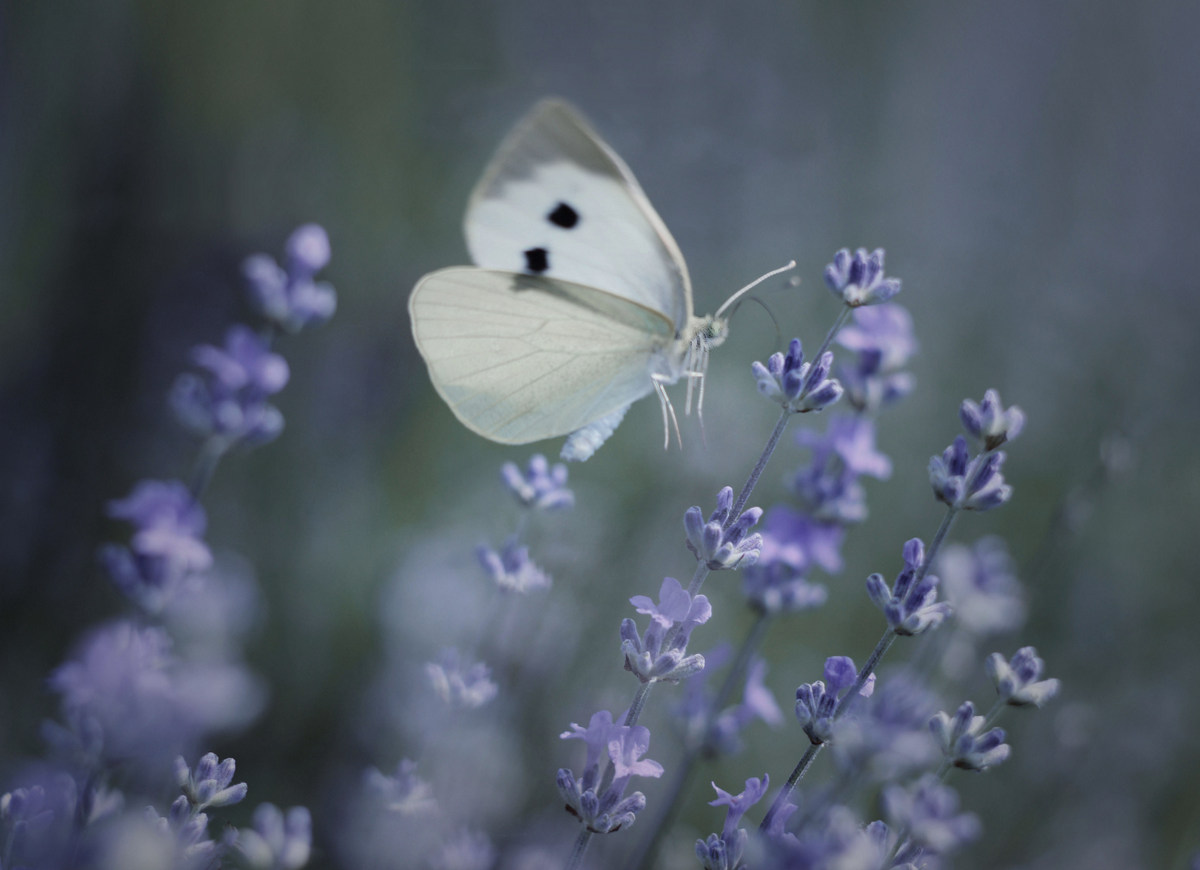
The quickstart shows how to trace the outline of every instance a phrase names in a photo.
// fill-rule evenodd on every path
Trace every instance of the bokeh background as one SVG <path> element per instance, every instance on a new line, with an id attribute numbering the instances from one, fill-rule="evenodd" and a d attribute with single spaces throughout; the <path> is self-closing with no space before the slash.
<path id="1" fill-rule="evenodd" d="M 688 258 L 701 312 L 753 277 L 794 257 L 802 284 L 764 292 L 782 333 L 816 345 L 837 311 L 819 275 L 837 247 L 884 246 L 921 340 L 915 395 L 881 419 L 880 445 L 895 461 L 893 479 L 870 485 L 871 520 L 854 531 L 826 610 L 777 626 L 768 643 L 771 684 L 786 711 L 798 682 L 815 679 L 825 655 L 866 656 L 881 627 L 861 588 L 867 572 L 895 573 L 904 539 L 932 534 L 940 515 L 925 483 L 925 462 L 956 434 L 958 402 L 994 386 L 1030 418 L 1005 470 L 1017 493 L 1009 507 L 958 523 L 962 541 L 995 532 L 1008 539 L 1029 593 L 1030 623 L 997 649 L 1035 644 L 1065 688 L 1048 710 L 1007 721 L 1016 758 L 993 773 L 954 781 L 987 828 L 964 867 L 1181 867 L 1200 845 L 1196 520 L 1199 515 L 1197 289 L 1190 251 L 1200 230 L 1200 56 L 1188 47 L 1200 24 L 1196 4 L 1041 3 L 553 2 L 49 3 L 0 8 L 0 768 L 41 753 L 38 723 L 56 710 L 44 681 L 86 627 L 125 608 L 94 563 L 95 548 L 126 533 L 103 509 L 142 477 L 186 477 L 196 444 L 171 421 L 164 396 L 193 344 L 218 340 L 229 323 L 247 317 L 238 264 L 256 250 L 278 254 L 293 226 L 316 220 L 331 236 L 339 312 L 327 327 L 283 343 L 293 380 L 279 401 L 288 425 L 278 442 L 223 463 L 207 497 L 212 545 L 258 585 L 248 659 L 270 690 L 257 724 L 212 748 L 235 757 L 256 798 L 314 809 L 319 866 L 339 865 L 340 789 L 368 764 L 389 768 L 426 738 L 419 664 L 487 621 L 473 546 L 502 539 L 517 520 L 496 469 L 558 444 L 508 449 L 471 436 L 436 398 L 410 338 L 405 300 L 421 273 L 466 260 L 459 223 L 469 190 L 500 137 L 537 98 L 554 93 L 574 101 L 633 168 Z M 554 736 L 602 705 L 620 709 L 634 688 L 620 668 L 616 629 L 630 595 L 655 593 L 663 576 L 691 573 L 679 526 L 685 508 L 744 478 L 775 416 L 755 394 L 747 366 L 781 344 L 772 318 L 748 305 L 711 365 L 705 445 L 689 421 L 683 450 L 662 451 L 658 407 L 643 401 L 594 460 L 571 469 L 578 506 L 533 530 L 534 555 L 555 577 L 529 648 L 563 667 L 519 731 L 456 737 L 476 748 L 476 819 L 541 818 L 550 843 L 569 842 L 574 829 L 556 808 L 554 769 L 579 762 L 579 748 Z M 766 770 L 781 781 L 803 743 L 795 726 L 750 733 L 748 752 L 700 775 L 730 787 Z M 716 575 L 706 588 L 717 611 L 709 637 L 735 636 L 745 620 L 734 583 Z M 720 827 L 705 784 L 689 803 L 680 843 Z M 802 454 L 788 445 L 754 499 L 764 506 L 784 497 L 782 475 Z M 669 763 L 669 736 L 649 753 Z"/>

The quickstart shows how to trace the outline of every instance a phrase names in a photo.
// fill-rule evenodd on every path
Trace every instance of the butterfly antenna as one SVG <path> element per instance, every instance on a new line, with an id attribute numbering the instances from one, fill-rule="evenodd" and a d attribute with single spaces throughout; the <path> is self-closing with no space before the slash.
<path id="1" fill-rule="evenodd" d="M 764 274 L 736 292 L 727 299 L 720 307 L 717 311 L 714 317 L 721 318 L 724 314 L 733 304 L 739 300 L 749 291 L 764 281 L 777 275 L 795 268 L 796 264 L 796 260 L 792 260 L 783 266 Z"/>

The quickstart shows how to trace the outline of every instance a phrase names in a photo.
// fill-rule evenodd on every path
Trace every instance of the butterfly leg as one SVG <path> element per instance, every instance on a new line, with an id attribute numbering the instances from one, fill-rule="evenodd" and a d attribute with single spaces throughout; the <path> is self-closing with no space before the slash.
<path id="1" fill-rule="evenodd" d="M 666 389 L 666 379 L 659 375 L 652 375 L 651 377 L 654 388 L 659 397 L 663 415 L 664 429 L 664 449 L 668 449 L 670 432 L 673 426 L 679 444 L 682 449 L 682 441 L 676 415 Z"/>

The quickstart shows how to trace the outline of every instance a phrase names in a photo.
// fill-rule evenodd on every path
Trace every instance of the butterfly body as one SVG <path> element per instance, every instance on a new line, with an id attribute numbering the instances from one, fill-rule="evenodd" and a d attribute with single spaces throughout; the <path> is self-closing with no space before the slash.
<path id="1" fill-rule="evenodd" d="M 680 250 L 624 163 L 567 104 L 556 100 L 539 102 L 502 144 L 470 197 L 463 226 L 474 267 L 444 268 L 421 278 L 408 302 L 414 337 L 438 393 L 465 426 L 494 441 L 517 444 L 570 434 L 563 456 L 584 460 L 609 436 L 631 403 L 655 390 L 670 409 L 664 387 L 685 377 L 702 379 L 708 351 L 725 339 L 725 319 L 693 316 L 690 280 Z"/>

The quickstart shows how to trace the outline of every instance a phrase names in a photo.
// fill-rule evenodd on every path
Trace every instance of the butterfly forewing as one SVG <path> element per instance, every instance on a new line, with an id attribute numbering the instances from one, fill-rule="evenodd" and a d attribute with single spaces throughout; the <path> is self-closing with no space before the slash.
<path id="1" fill-rule="evenodd" d="M 471 197 L 464 222 L 468 246 L 475 263 L 481 267 L 537 275 L 596 288 L 658 312 L 672 324 L 674 333 L 682 332 L 692 314 L 691 290 L 685 263 L 677 245 L 627 167 L 569 106 L 555 99 L 540 102 L 502 144 Z"/>
<path id="2" fill-rule="evenodd" d="M 428 366 L 434 386 L 461 422 L 480 435 L 506 443 L 523 443 L 570 433 L 652 391 L 651 372 L 668 367 L 675 348 L 674 326 L 658 312 L 615 295 L 570 282 L 488 269 L 460 267 L 437 271 L 420 279 L 409 301 L 414 338 Z"/>

